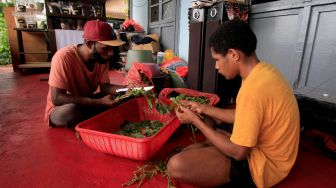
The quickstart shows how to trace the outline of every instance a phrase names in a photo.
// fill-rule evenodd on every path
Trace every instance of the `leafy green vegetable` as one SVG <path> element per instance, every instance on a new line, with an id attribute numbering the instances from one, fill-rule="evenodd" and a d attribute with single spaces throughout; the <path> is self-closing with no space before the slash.
<path id="1" fill-rule="evenodd" d="M 130 97 L 144 96 L 146 98 L 149 108 L 152 109 L 153 107 L 153 103 L 155 103 L 155 107 L 160 114 L 165 114 L 169 113 L 173 110 L 176 105 L 182 105 L 181 101 L 183 100 L 194 101 L 203 104 L 208 104 L 209 102 L 208 98 L 201 96 L 196 97 L 185 95 L 187 94 L 179 94 L 178 96 L 169 98 L 172 102 L 173 103 L 169 106 L 160 100 L 154 92 L 150 91 L 146 91 L 142 88 L 143 89 L 135 89 L 133 90 L 131 89 L 124 94 L 116 97 L 115 100 L 119 101 Z"/>
<path id="2" fill-rule="evenodd" d="M 207 98 L 203 96 L 193 97 L 194 96 L 189 96 L 185 94 L 180 94 L 175 97 L 169 97 L 169 98 L 172 102 L 169 108 L 172 110 L 174 108 L 179 105 L 184 106 L 182 101 L 185 100 L 197 102 L 203 104 L 209 104 L 209 102 L 208 98 Z"/>
<path id="3" fill-rule="evenodd" d="M 185 94 L 181 94 L 175 97 L 170 97 L 169 99 L 172 101 L 178 102 L 178 103 L 183 100 L 185 100 L 197 102 L 203 104 L 209 104 L 209 101 L 207 97 L 201 96 L 196 97 L 192 96 L 189 96 Z"/>
<path id="4" fill-rule="evenodd" d="M 134 97 L 141 96 L 141 95 L 145 97 L 147 101 L 147 103 L 150 109 L 154 108 L 153 107 L 153 101 L 155 104 L 155 108 L 157 109 L 160 114 L 165 114 L 170 112 L 170 110 L 169 106 L 168 106 L 157 98 L 157 96 L 154 92 L 150 91 L 146 91 L 142 88 L 143 89 L 131 89 L 124 94 L 116 97 L 115 100 L 119 101 L 130 97 Z"/>
<path id="5" fill-rule="evenodd" d="M 117 134 L 137 138 L 142 138 L 149 137 L 157 133 L 164 125 L 160 121 L 152 120 L 146 120 L 144 121 L 135 123 L 129 122 L 124 123 L 121 127 L 121 130 L 114 133 Z"/>
<path id="6" fill-rule="evenodd" d="M 171 97 L 169 98 L 172 102 L 170 106 L 170 109 L 172 109 L 177 106 L 179 105 L 184 106 L 182 101 L 185 100 L 197 102 L 203 104 L 209 104 L 209 99 L 203 96 L 193 97 L 194 96 L 189 96 L 185 94 L 180 94 L 175 97 Z M 192 139 L 193 143 L 194 143 L 198 142 L 196 141 L 195 132 L 198 130 L 194 125 L 190 124 L 189 126 L 192 132 L 193 137 Z M 198 114 L 197 114 L 202 120 L 204 117 L 202 115 Z"/>
<path id="7" fill-rule="evenodd" d="M 138 182 L 138 184 L 137 188 L 141 187 L 141 186 L 147 178 L 149 180 L 153 177 L 158 174 L 161 174 L 162 177 L 167 178 L 167 187 L 170 188 L 176 188 L 173 184 L 172 180 L 168 173 L 167 168 L 167 164 L 170 157 L 177 153 L 181 151 L 183 149 L 180 147 L 176 147 L 166 157 L 165 159 L 149 162 L 143 165 L 133 172 L 133 177 L 126 183 L 122 184 L 123 187 L 126 186 L 132 185 Z"/>
<path id="8" fill-rule="evenodd" d="M 168 188 L 175 188 L 173 185 L 171 178 L 168 173 L 167 168 L 167 161 L 163 160 L 161 160 L 157 161 L 151 162 L 140 167 L 134 172 L 133 171 L 133 176 L 130 180 L 129 182 L 122 184 L 123 187 L 126 186 L 132 185 L 137 182 L 138 182 L 138 184 L 137 188 L 142 187 L 140 186 L 144 183 L 145 179 L 150 179 L 156 175 L 160 173 L 162 176 L 163 177 L 167 177 L 168 183 Z"/>

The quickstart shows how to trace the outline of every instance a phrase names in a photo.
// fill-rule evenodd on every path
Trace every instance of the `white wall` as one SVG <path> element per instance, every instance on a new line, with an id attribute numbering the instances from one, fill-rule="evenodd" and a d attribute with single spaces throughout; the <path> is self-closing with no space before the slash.
<path id="1" fill-rule="evenodd" d="M 181 0 L 180 17 L 180 21 L 179 26 L 180 24 L 179 33 L 179 51 L 178 53 L 179 57 L 180 57 L 186 61 L 188 61 L 189 43 L 189 35 L 188 16 L 188 8 L 190 7 L 191 3 L 192 0 Z"/>
<path id="2" fill-rule="evenodd" d="M 81 44 L 84 42 L 83 35 L 83 31 L 81 30 L 69 30 L 55 29 L 55 33 L 56 43 L 57 50 L 58 50 L 69 45 L 72 45 Z"/>
<path id="3" fill-rule="evenodd" d="M 133 19 L 144 28 L 144 29 L 147 34 L 148 28 L 148 0 L 132 0 L 131 3 L 132 8 L 131 9 L 131 18 Z"/>

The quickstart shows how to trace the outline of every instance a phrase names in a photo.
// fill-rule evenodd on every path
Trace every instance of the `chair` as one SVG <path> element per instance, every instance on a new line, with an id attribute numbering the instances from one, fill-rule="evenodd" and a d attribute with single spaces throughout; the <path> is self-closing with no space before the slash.
<path id="1" fill-rule="evenodd" d="M 152 51 L 148 50 L 128 50 L 127 53 L 125 69 L 127 71 L 131 68 L 134 62 L 146 62 L 148 63 L 153 62 L 153 58 Z"/>

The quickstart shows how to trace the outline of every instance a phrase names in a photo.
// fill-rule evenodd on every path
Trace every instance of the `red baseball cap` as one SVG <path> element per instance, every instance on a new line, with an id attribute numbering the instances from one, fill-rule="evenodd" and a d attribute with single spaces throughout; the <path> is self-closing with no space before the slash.
<path id="1" fill-rule="evenodd" d="M 120 46 L 124 44 L 125 44 L 125 42 L 117 39 L 117 37 L 112 28 L 108 23 L 98 20 L 90 20 L 89 22 L 88 20 L 84 26 L 84 31 L 83 38 L 90 41 L 96 41 L 103 44 L 111 46 Z"/>

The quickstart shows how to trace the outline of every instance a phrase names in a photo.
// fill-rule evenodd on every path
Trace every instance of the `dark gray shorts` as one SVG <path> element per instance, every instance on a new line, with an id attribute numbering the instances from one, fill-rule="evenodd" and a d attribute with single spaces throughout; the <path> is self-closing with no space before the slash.
<path id="1" fill-rule="evenodd" d="M 230 175 L 231 182 L 222 186 L 223 187 L 225 187 L 230 188 L 228 187 L 236 188 L 240 187 L 245 188 L 256 188 L 256 186 L 253 181 L 249 168 L 248 161 L 246 160 L 241 161 L 237 161 L 231 158 L 231 162 Z"/>

